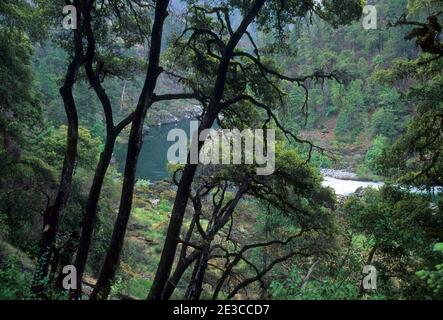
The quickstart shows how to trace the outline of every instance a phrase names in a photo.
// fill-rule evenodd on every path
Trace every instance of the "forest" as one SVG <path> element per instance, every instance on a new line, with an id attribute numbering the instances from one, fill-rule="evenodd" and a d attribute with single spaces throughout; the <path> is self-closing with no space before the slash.
<path id="1" fill-rule="evenodd" d="M 443 0 L 18 0 L 0 0 L 0 300 L 443 300 L 443 43 L 441 39 Z M 193 151 L 202 156 L 214 137 L 188 140 L 179 156 L 184 162 L 169 161 L 170 135 L 183 129 L 188 135 L 193 123 L 197 123 L 194 139 L 203 133 L 229 130 L 266 132 L 262 140 L 254 137 L 255 150 L 232 162 L 195 163 Z M 272 173 L 259 175 L 265 155 L 274 162 Z M 261 145 L 266 155 L 258 154 Z"/>

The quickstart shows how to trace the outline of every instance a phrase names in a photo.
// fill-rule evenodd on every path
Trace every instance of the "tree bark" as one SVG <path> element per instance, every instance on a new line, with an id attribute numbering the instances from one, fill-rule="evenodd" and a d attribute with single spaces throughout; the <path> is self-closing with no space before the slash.
<path id="1" fill-rule="evenodd" d="M 199 258 L 201 252 L 199 251 L 195 251 L 192 253 L 187 257 L 182 260 L 180 260 L 175 269 L 173 274 L 168 281 L 163 292 L 162 297 L 163 300 L 169 300 L 181 279 L 186 270 L 188 269 L 195 260 Z"/>
<path id="2" fill-rule="evenodd" d="M 68 67 L 63 85 L 60 89 L 60 93 L 62 98 L 68 122 L 67 137 L 67 141 L 59 188 L 54 203 L 45 210 L 43 218 L 43 228 L 40 254 L 36 266 L 32 283 L 31 289 L 37 297 L 43 294 L 44 287 L 43 280 L 48 276 L 48 269 L 55 244 L 60 219 L 68 201 L 77 155 L 78 131 L 78 116 L 73 91 L 79 69 L 87 60 L 90 49 L 90 47 L 86 56 L 84 55 L 83 40 L 83 26 L 82 15 L 89 13 L 92 9 L 93 1 L 91 0 L 83 2 L 78 0 L 74 0 L 73 4 L 77 9 L 77 14 L 78 28 L 74 30 L 73 40 L 74 56 Z"/>
<path id="3" fill-rule="evenodd" d="M 98 203 L 100 196 L 105 176 L 111 160 L 116 137 L 113 135 L 106 139 L 105 147 L 100 157 L 100 159 L 96 169 L 92 185 L 89 194 L 84 212 L 84 217 L 83 217 L 81 233 L 78 249 L 74 265 L 77 271 L 77 289 L 70 292 L 70 299 L 76 300 L 81 298 L 81 285 L 91 244 L 93 232 L 94 223 L 96 219 Z"/>
<path id="4" fill-rule="evenodd" d="M 206 244 L 202 250 L 200 255 L 197 260 L 195 264 L 192 277 L 185 294 L 185 300 L 199 300 L 203 289 L 203 283 L 206 271 L 208 264 L 210 249 L 210 244 Z"/>
<path id="5" fill-rule="evenodd" d="M 301 287 L 300 285 L 300 290 L 303 291 L 304 291 L 305 288 L 310 279 L 311 276 L 315 268 L 318 264 L 320 261 L 320 259 L 317 259 L 311 266 L 308 271 L 302 282 Z"/>
<path id="6" fill-rule="evenodd" d="M 132 122 L 134 115 L 133 113 L 124 118 L 121 122 L 114 126 L 113 114 L 111 102 L 104 88 L 102 87 L 98 72 L 94 71 L 93 66 L 93 59 L 95 56 L 96 42 L 91 23 L 91 17 L 90 13 L 85 13 L 85 29 L 87 34 L 89 55 L 89 59 L 85 65 L 85 69 L 88 80 L 91 86 L 94 90 L 102 105 L 105 117 L 106 127 L 106 139 L 105 146 L 96 169 L 92 185 L 88 197 L 84 212 L 80 242 L 75 262 L 75 266 L 77 270 L 77 290 L 71 290 L 70 295 L 70 299 L 77 300 L 81 298 L 81 292 L 80 287 L 87 261 L 92 239 L 94 223 L 96 219 L 98 203 L 106 174 L 111 161 L 116 139 L 122 130 Z M 176 94 L 164 95 L 155 97 L 155 101 L 174 99 L 186 99 L 193 98 L 194 94 Z M 122 98 L 125 90 L 126 82 L 123 89 Z"/>
<path id="7" fill-rule="evenodd" d="M 123 245 L 127 225 L 132 207 L 133 190 L 134 190 L 136 168 L 139 154 L 142 144 L 142 135 L 144 119 L 147 111 L 154 101 L 155 96 L 153 92 L 156 86 L 157 80 L 162 70 L 159 65 L 162 40 L 162 35 L 164 22 L 168 14 L 167 9 L 169 1 L 156 1 L 155 16 L 151 36 L 151 45 L 149 57 L 149 64 L 145 83 L 135 112 L 128 143 L 128 152 L 126 160 L 125 171 L 119 210 L 109 247 L 95 287 L 91 297 L 92 300 L 99 299 L 106 299 L 109 294 L 112 280 L 114 279 Z"/>
<path id="8" fill-rule="evenodd" d="M 78 130 L 78 117 L 73 94 L 73 86 L 75 82 L 77 73 L 81 65 L 78 56 L 69 65 L 64 85 L 59 91 L 63 99 L 65 109 L 68 121 L 67 142 L 64 160 L 59 188 L 54 203 L 45 210 L 43 218 L 43 230 L 40 244 L 41 248 L 34 275 L 32 285 L 32 292 L 38 296 L 41 295 L 44 289 L 44 279 L 48 276 L 49 266 L 53 252 L 60 219 L 66 206 L 68 200 L 77 154 Z"/>
<path id="9" fill-rule="evenodd" d="M 191 190 L 191 186 L 196 172 L 197 165 L 189 163 L 190 156 L 188 154 L 188 163 L 185 167 L 179 184 L 163 249 L 161 257 L 151 290 L 147 299 L 158 300 L 162 299 L 162 293 L 172 269 L 177 248 L 179 236 L 183 221 L 185 211 Z M 217 76 L 208 110 L 199 127 L 198 134 L 203 130 L 211 127 L 220 111 L 220 103 L 224 93 L 226 79 L 229 66 L 234 50 L 247 29 L 259 12 L 266 0 L 255 0 L 251 5 L 248 11 L 237 29 L 231 37 L 223 53 L 218 69 Z M 198 150 L 200 151 L 204 143 L 198 142 Z"/>
<path id="10" fill-rule="evenodd" d="M 240 201 L 247 190 L 249 185 L 247 179 L 239 188 L 233 200 L 222 209 L 223 213 L 215 212 L 213 222 L 206 234 L 205 238 L 207 243 L 202 249 L 193 251 L 189 256 L 186 256 L 186 244 L 184 244 L 180 254 L 180 258 L 173 274 L 168 281 L 162 294 L 162 300 L 168 300 L 171 296 L 187 268 L 196 260 L 197 260 L 193 275 L 190 282 L 186 295 L 189 300 L 199 300 L 201 293 L 202 285 L 208 264 L 212 241 L 218 233 L 228 222 L 231 218 L 234 211 Z M 196 222 L 196 213 L 195 213 L 189 229 L 185 238 L 185 242 L 189 242 Z"/>
<path id="11" fill-rule="evenodd" d="M 94 90 L 102 105 L 105 117 L 106 129 L 106 139 L 104 149 L 100 156 L 89 193 L 83 216 L 81 233 L 78 250 L 74 264 L 77 271 L 77 290 L 70 290 L 70 299 L 76 300 L 81 298 L 81 285 L 86 265 L 92 239 L 94 223 L 96 219 L 98 204 L 103 185 L 104 180 L 111 161 L 116 140 L 121 131 L 129 124 L 132 119 L 132 114 L 124 119 L 116 126 L 114 126 L 113 114 L 111 102 L 104 88 L 102 87 L 99 76 L 93 69 L 93 61 L 96 54 L 96 43 L 92 27 L 92 23 L 91 12 L 89 11 L 84 13 L 84 19 L 85 31 L 87 36 L 88 46 L 87 60 L 85 64 L 85 69 L 88 80 L 91 86 Z"/>

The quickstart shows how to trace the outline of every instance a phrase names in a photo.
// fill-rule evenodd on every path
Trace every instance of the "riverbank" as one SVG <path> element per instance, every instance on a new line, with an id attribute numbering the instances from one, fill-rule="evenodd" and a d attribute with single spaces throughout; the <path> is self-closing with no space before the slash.
<path id="1" fill-rule="evenodd" d="M 337 169 L 321 168 L 320 170 L 321 174 L 325 177 L 329 177 L 342 180 L 351 180 L 355 181 L 372 182 L 383 182 L 382 177 L 377 176 L 372 174 L 366 174 L 364 175 L 347 170 Z"/>
<path id="2" fill-rule="evenodd" d="M 195 119 L 202 114 L 202 106 L 195 104 L 184 104 L 180 107 L 173 111 L 169 111 L 164 109 L 154 108 L 148 111 L 146 119 L 147 126 L 158 126 L 174 124 L 187 120 Z"/>
<path id="3" fill-rule="evenodd" d="M 352 194 L 356 192 L 359 188 L 367 188 L 369 187 L 378 188 L 383 185 L 383 181 L 374 181 L 366 180 L 359 178 L 357 174 L 355 173 L 344 170 L 329 169 L 324 168 L 319 170 L 324 178 L 322 185 L 333 188 L 337 195 L 347 196 Z"/>
<path id="4" fill-rule="evenodd" d="M 358 180 L 358 177 L 356 173 L 351 172 L 344 170 L 343 170 L 323 168 L 319 170 L 324 177 L 329 177 L 342 180 Z"/>
<path id="5" fill-rule="evenodd" d="M 330 187 L 334 190 L 337 195 L 348 196 L 355 193 L 358 189 L 362 188 L 364 189 L 370 187 L 374 188 L 378 188 L 382 186 L 383 182 L 360 181 L 354 180 L 347 180 L 339 179 L 331 177 L 324 177 L 322 184 L 323 186 Z"/>

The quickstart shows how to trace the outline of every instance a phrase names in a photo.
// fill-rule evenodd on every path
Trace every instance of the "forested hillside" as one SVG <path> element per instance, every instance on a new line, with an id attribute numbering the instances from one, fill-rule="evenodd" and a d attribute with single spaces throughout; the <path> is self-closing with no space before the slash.
<path id="1" fill-rule="evenodd" d="M 0 300 L 212 299 L 363 300 L 443 299 L 443 129 L 441 20 L 443 7 L 442 0 L 340 1 L 281 0 L 207 1 L 73 0 L 69 13 L 64 10 L 65 0 L 0 0 Z M 160 153 L 168 147 L 152 150 L 159 131 L 187 127 L 191 119 L 199 120 L 197 134 L 209 129 L 269 129 L 260 145 L 276 140 L 273 148 L 265 147 L 267 158 L 275 156 L 272 175 L 257 174 L 263 164 L 256 150 L 240 156 L 238 164 L 193 163 L 193 149 L 201 156 L 209 140 L 186 141 L 185 163 L 161 163 L 168 177 L 160 181 L 139 170 L 147 162 L 166 158 L 142 155 Z M 362 181 L 373 186 L 342 193 L 327 182 L 330 172 L 343 184 Z M 367 4 L 377 9 L 376 28 L 364 28 Z M 376 271 L 376 283 L 366 287 L 367 266 Z M 340 180 L 343 173 L 353 181 Z"/>

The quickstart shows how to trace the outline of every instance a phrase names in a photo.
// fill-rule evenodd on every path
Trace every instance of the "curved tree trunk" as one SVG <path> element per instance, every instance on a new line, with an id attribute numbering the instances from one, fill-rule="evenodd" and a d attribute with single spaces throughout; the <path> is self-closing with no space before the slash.
<path id="1" fill-rule="evenodd" d="M 97 213 L 98 204 L 103 185 L 104 180 L 111 161 L 116 140 L 121 131 L 129 124 L 132 119 L 132 114 L 124 119 L 116 126 L 114 126 L 113 114 L 111 102 L 105 90 L 102 86 L 99 78 L 100 74 L 93 70 L 93 61 L 96 55 L 96 43 L 94 33 L 92 27 L 92 22 L 91 11 L 84 12 L 84 22 L 88 45 L 88 59 L 85 64 L 85 69 L 88 80 L 91 86 L 94 90 L 102 105 L 105 117 L 106 129 L 106 138 L 105 145 L 96 168 L 92 184 L 89 193 L 83 216 L 81 232 L 78 249 L 74 265 L 77 271 L 77 289 L 70 290 L 70 299 L 81 299 L 81 285 L 92 240 L 93 231 Z"/>
<path id="2" fill-rule="evenodd" d="M 91 300 L 100 299 L 106 299 L 109 294 L 112 280 L 114 279 L 123 245 L 127 225 L 132 207 L 132 201 L 135 182 L 135 176 L 139 153 L 142 146 L 143 128 L 144 119 L 147 111 L 154 101 L 155 97 L 154 93 L 158 77 L 162 71 L 159 64 L 162 40 L 162 35 L 164 22 L 168 14 L 167 9 L 169 1 L 156 1 L 155 16 L 151 36 L 151 45 L 149 57 L 149 64 L 145 83 L 135 112 L 128 143 L 128 152 L 126 160 L 123 184 L 119 210 L 109 247 L 95 288 L 91 296 Z"/>
<path id="3" fill-rule="evenodd" d="M 206 245 L 200 250 L 195 250 L 186 257 L 187 242 L 191 239 L 193 229 L 196 222 L 196 217 L 195 214 L 189 229 L 186 235 L 185 239 L 178 263 L 172 275 L 167 282 L 163 291 L 161 299 L 166 300 L 170 299 L 171 296 L 183 275 L 195 260 L 197 260 L 196 264 L 186 295 L 186 299 L 198 300 L 201 294 L 202 286 L 210 255 L 212 242 L 220 230 L 223 229 L 231 218 L 234 211 L 240 201 L 248 188 L 247 179 L 240 187 L 232 201 L 223 209 L 224 213 L 216 218 L 213 222 L 206 235 Z"/>
<path id="4" fill-rule="evenodd" d="M 64 83 L 60 90 L 68 122 L 66 150 L 62 170 L 59 188 L 54 203 L 45 210 L 43 218 L 43 229 L 41 243 L 41 251 L 36 266 L 32 283 L 32 290 L 37 296 L 41 295 L 44 289 L 43 283 L 48 274 L 48 270 L 54 248 L 60 220 L 64 210 L 68 201 L 77 155 L 78 133 L 78 116 L 73 91 L 77 76 L 79 70 L 90 57 L 91 53 L 91 48 L 87 48 L 86 57 L 84 54 L 83 39 L 83 23 L 82 16 L 91 12 L 93 4 L 93 0 L 84 1 L 74 0 L 73 4 L 77 9 L 77 14 L 78 28 L 74 30 L 73 40 L 74 56 L 68 67 Z"/>
<path id="5" fill-rule="evenodd" d="M 160 300 L 173 265 L 186 207 L 191 191 L 191 187 L 194 177 L 196 171 L 197 165 L 189 163 L 190 156 L 188 154 L 188 163 L 185 167 L 179 184 L 163 249 L 161 257 L 154 281 L 147 299 Z M 255 0 L 251 5 L 240 25 L 231 37 L 223 53 L 218 69 L 217 76 L 207 113 L 198 129 L 198 134 L 205 129 L 209 129 L 213 124 L 220 111 L 220 103 L 223 97 L 226 79 L 231 59 L 235 48 L 242 37 L 263 6 L 266 0 Z M 199 152 L 204 143 L 198 142 L 198 150 Z"/>
<path id="6" fill-rule="evenodd" d="M 162 299 L 165 300 L 169 300 L 186 270 L 188 269 L 195 260 L 199 258 L 200 254 L 200 252 L 195 250 L 192 254 L 180 261 L 179 262 L 176 267 L 172 275 L 168 281 L 162 294 Z"/>
<path id="7" fill-rule="evenodd" d="M 185 300 L 199 300 L 203 289 L 203 283 L 206 271 L 208 264 L 210 249 L 210 245 L 206 245 L 202 250 L 200 255 L 195 264 L 192 277 L 185 294 Z"/>
<path id="8" fill-rule="evenodd" d="M 74 265 L 77 271 L 77 289 L 70 292 L 70 299 L 81 299 L 81 285 L 91 244 L 93 232 L 93 228 L 97 213 L 98 202 L 100 197 L 104 179 L 112 157 L 116 136 L 113 135 L 107 138 L 104 149 L 100 157 L 100 159 L 96 169 L 92 185 L 89 194 L 84 212 L 84 217 L 83 217 L 81 234 L 79 242 L 78 249 Z"/>
<path id="9" fill-rule="evenodd" d="M 77 154 L 78 130 L 78 117 L 73 94 L 73 88 L 76 78 L 77 73 L 81 65 L 77 57 L 69 65 L 64 86 L 59 90 L 63 100 L 68 122 L 67 139 L 67 143 L 59 188 L 54 203 L 45 210 L 43 218 L 43 228 L 40 253 L 37 263 L 32 284 L 32 290 L 34 294 L 38 295 L 42 294 L 44 287 L 43 283 L 48 274 L 49 266 L 53 252 L 60 219 L 66 206 L 68 200 Z"/>
<path id="10" fill-rule="evenodd" d="M 91 300 L 100 299 L 106 299 L 110 293 L 111 282 L 114 278 L 118 266 L 120 255 L 123 245 L 127 225 L 132 207 L 133 192 L 135 181 L 135 174 L 139 152 L 141 147 L 143 120 L 141 116 L 133 122 L 128 147 L 128 153 L 126 161 L 123 186 L 118 215 L 114 227 L 109 247 L 102 267 L 99 276 L 96 286 L 91 296 Z"/>

